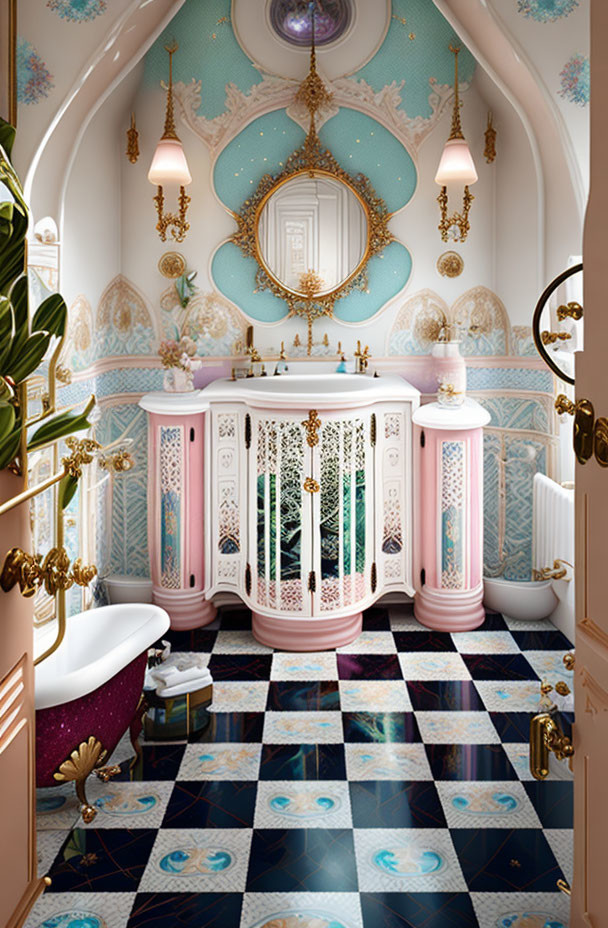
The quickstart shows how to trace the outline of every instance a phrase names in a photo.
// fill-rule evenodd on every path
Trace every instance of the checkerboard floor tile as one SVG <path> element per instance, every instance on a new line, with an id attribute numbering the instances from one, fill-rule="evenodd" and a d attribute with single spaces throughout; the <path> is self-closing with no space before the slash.
<path id="1" fill-rule="evenodd" d="M 527 745 L 529 721 L 538 704 L 541 679 L 572 681 L 560 660 L 571 644 L 548 623 L 514 623 L 492 613 L 479 630 L 452 635 L 422 628 L 408 607 L 369 610 L 360 639 L 334 652 L 306 653 L 274 652 L 253 639 L 250 614 L 244 609 L 224 610 L 210 628 L 169 633 L 174 650 L 206 654 L 214 681 L 214 699 L 207 726 L 187 742 L 144 743 L 141 760 L 130 773 L 130 744 L 123 738 L 115 756 L 122 772 L 106 785 L 92 780 L 87 790 L 98 817 L 83 827 L 70 785 L 38 791 L 39 867 L 53 878 L 51 887 L 36 903 L 25 928 L 76 923 L 121 928 L 256 928 L 275 923 L 302 928 L 494 928 L 498 924 L 517 924 L 539 912 L 558 928 L 568 925 L 568 900 L 554 890 L 558 878 L 572 879 L 572 782 L 555 772 L 542 784 L 530 778 Z M 564 729 L 572 724 L 571 701 L 562 702 Z"/>

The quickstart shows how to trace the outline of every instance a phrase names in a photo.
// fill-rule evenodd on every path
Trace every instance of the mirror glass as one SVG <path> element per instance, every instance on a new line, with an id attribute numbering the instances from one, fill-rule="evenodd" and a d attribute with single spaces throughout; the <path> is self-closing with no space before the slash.
<path id="1" fill-rule="evenodd" d="M 301 278 L 311 270 L 320 278 L 317 295 L 332 292 L 348 279 L 359 266 L 366 252 L 368 233 L 366 212 L 357 195 L 347 184 L 331 176 L 306 171 L 290 178 L 273 192 L 261 210 L 257 231 L 259 252 L 264 264 L 278 282 L 293 291 L 302 292 Z"/>

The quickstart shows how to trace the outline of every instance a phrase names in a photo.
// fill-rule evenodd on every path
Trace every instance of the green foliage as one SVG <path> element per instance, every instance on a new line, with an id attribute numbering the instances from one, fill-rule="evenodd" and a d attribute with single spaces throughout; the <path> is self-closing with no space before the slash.
<path id="1" fill-rule="evenodd" d="M 0 470 L 14 461 L 19 452 L 23 424 L 16 388 L 37 370 L 50 349 L 65 335 L 67 324 L 67 306 L 60 294 L 53 294 L 44 301 L 30 318 L 28 280 L 26 272 L 26 237 L 29 215 L 20 182 L 10 160 L 16 130 L 0 118 L 0 181 L 8 190 L 12 199 L 0 202 Z M 63 413 L 45 420 L 30 439 L 27 446 L 30 451 L 70 434 L 91 427 L 87 418 L 94 401 L 81 413 Z M 76 492 L 67 481 L 64 495 Z"/>

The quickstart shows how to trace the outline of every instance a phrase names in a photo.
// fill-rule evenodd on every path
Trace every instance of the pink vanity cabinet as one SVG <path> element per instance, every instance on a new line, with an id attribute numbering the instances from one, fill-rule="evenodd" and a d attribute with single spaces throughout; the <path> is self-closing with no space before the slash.
<path id="1" fill-rule="evenodd" d="M 490 416 L 477 401 L 467 398 L 460 407 L 448 407 L 433 403 L 422 406 L 414 413 L 416 543 L 414 553 L 414 568 L 417 587 L 414 605 L 415 616 L 422 624 L 437 630 L 454 632 L 474 629 L 484 622 L 482 570 L 483 566 L 483 426 L 488 424 Z"/>
<path id="2" fill-rule="evenodd" d="M 139 405 L 148 412 L 148 532 L 154 602 L 169 612 L 172 628 L 189 629 L 203 626 L 213 621 L 217 609 L 205 598 L 204 551 L 204 464 L 205 420 L 209 408 L 200 391 L 182 394 L 153 392 L 143 397 Z"/>

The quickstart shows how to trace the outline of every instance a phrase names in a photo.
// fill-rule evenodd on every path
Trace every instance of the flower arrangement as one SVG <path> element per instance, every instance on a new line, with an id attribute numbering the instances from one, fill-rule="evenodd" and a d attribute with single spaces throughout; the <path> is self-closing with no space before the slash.
<path id="1" fill-rule="evenodd" d="M 164 388 L 171 392 L 185 392 L 193 389 L 193 372 L 201 367 L 202 362 L 195 359 L 197 348 L 196 342 L 188 335 L 190 310 L 188 305 L 197 288 L 193 282 L 197 272 L 190 272 L 182 275 L 175 282 L 176 297 L 180 308 L 179 318 L 169 326 L 173 337 L 161 341 L 158 353 L 161 359 L 162 365 L 166 370 L 164 381 Z"/>

